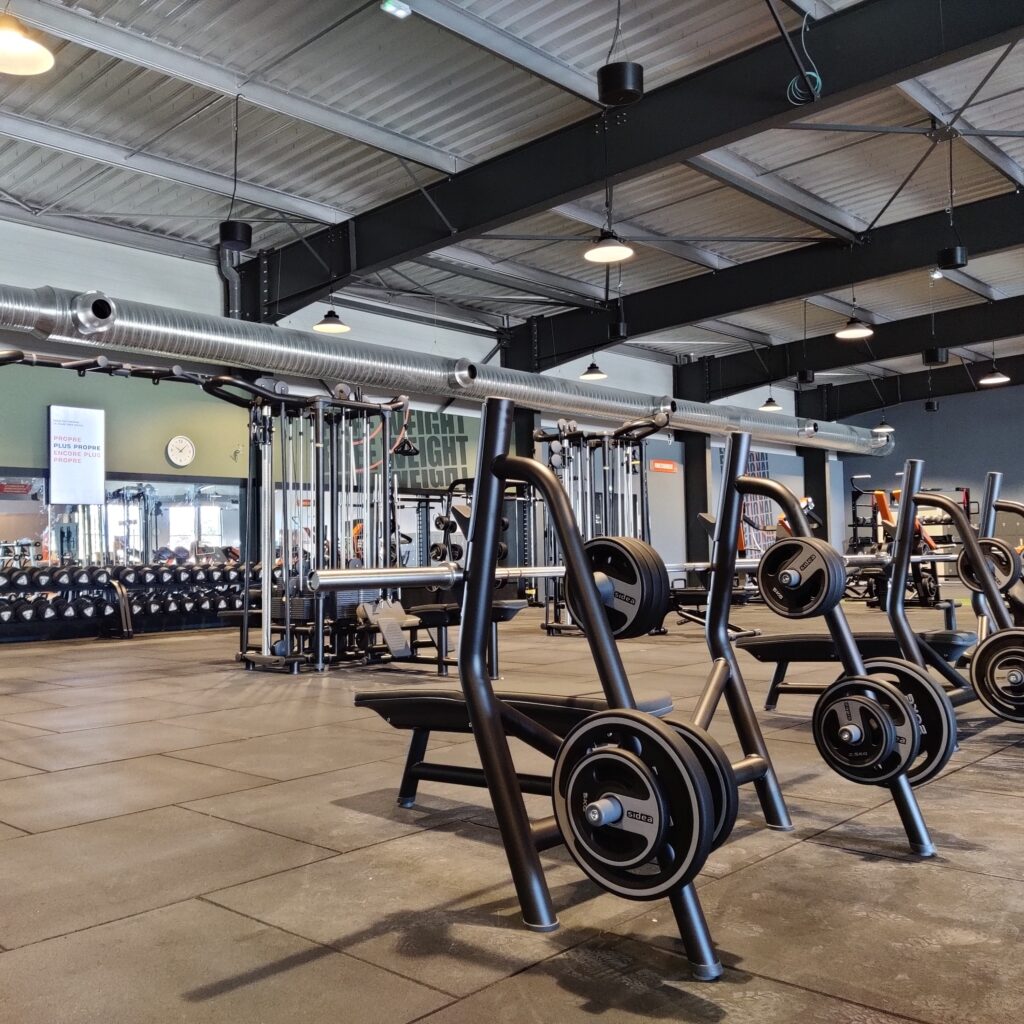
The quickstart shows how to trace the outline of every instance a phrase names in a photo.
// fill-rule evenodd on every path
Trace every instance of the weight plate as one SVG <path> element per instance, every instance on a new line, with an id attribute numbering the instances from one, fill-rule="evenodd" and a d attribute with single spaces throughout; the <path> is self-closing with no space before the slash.
<path id="1" fill-rule="evenodd" d="M 635 552 L 637 557 L 645 560 L 656 584 L 654 597 L 650 605 L 642 611 L 647 621 L 637 625 L 638 635 L 645 635 L 655 630 L 660 629 L 668 612 L 670 597 L 670 583 L 667 570 L 661 557 L 652 546 L 637 538 L 621 538 L 619 539 Z"/>
<path id="2" fill-rule="evenodd" d="M 841 600 L 846 586 L 845 566 L 842 558 L 830 544 L 817 538 L 794 538 L 778 540 L 764 552 L 759 562 L 756 575 L 762 599 L 776 613 L 787 618 L 806 618 L 825 614 L 835 608 Z"/>
<path id="3" fill-rule="evenodd" d="M 978 698 L 987 709 L 1002 719 L 1024 724 L 1024 628 L 1012 628 L 991 634 L 980 643 L 973 653 L 970 665 L 970 679 Z"/>
<path id="4" fill-rule="evenodd" d="M 714 823 L 712 849 L 716 849 L 724 843 L 734 829 L 739 807 L 739 792 L 730 759 L 720 744 L 708 733 L 694 724 L 663 718 L 663 722 L 671 727 L 684 739 L 698 759 L 711 785 L 711 791 L 714 808 Z"/>
<path id="5" fill-rule="evenodd" d="M 998 538 L 987 537 L 978 539 L 988 567 L 1000 592 L 1005 593 L 1021 578 L 1021 559 L 1016 550 L 1008 543 Z M 956 564 L 958 576 L 967 588 L 976 593 L 982 593 L 983 590 L 979 576 L 969 558 L 966 548 L 962 548 L 958 554 Z"/>
<path id="6" fill-rule="evenodd" d="M 556 820 L 571 856 L 588 876 L 607 890 L 629 899 L 654 900 L 693 880 L 703 866 L 711 849 L 715 818 L 712 789 L 698 758 L 676 730 L 653 716 L 636 710 L 608 710 L 591 715 L 567 733 L 556 756 L 553 773 L 553 803 Z"/>
<path id="7" fill-rule="evenodd" d="M 914 708 L 898 688 L 882 679 L 857 676 L 841 678 L 826 689 L 816 702 L 812 722 L 813 737 L 820 753 L 828 765 L 845 779 L 861 784 L 884 784 L 907 769 L 917 758 L 920 746 L 920 732 Z"/>
<path id="8" fill-rule="evenodd" d="M 658 577 L 646 560 L 621 538 L 603 537 L 586 542 L 585 550 L 598 583 L 607 618 L 614 636 L 623 639 L 641 636 L 650 631 L 651 610 L 659 599 L 660 585 Z M 566 603 L 573 619 L 578 623 L 582 622 L 571 575 L 567 573 L 565 591 Z"/>
<path id="9" fill-rule="evenodd" d="M 947 764 L 957 746 L 957 722 L 954 708 L 942 685 L 919 666 L 899 658 L 873 658 L 864 663 L 865 674 L 873 678 L 880 678 L 896 686 L 911 703 L 916 713 L 920 734 L 920 749 L 917 759 L 908 767 L 907 776 L 912 785 L 920 786 L 937 776 Z"/>

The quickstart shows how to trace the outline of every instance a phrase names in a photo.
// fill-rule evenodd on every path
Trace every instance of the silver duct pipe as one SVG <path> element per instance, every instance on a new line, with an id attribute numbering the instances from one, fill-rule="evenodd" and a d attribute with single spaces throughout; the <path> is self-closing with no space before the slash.
<path id="1" fill-rule="evenodd" d="M 759 440 L 862 454 L 886 454 L 892 447 L 891 439 L 880 439 L 861 428 L 760 413 L 732 406 L 713 406 L 620 390 L 392 348 L 377 346 L 299 331 L 109 298 L 97 292 L 80 294 L 48 287 L 31 289 L 0 284 L 0 328 L 27 332 L 38 338 L 87 348 L 199 361 L 310 380 L 337 380 L 390 394 L 409 393 L 461 399 L 507 398 L 542 412 L 618 423 L 667 410 L 673 429 L 719 434 L 743 430 Z"/>

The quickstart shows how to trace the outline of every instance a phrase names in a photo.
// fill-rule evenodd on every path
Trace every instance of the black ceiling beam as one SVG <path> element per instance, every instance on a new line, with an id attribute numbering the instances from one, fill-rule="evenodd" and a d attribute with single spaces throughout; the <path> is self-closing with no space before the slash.
<path id="1" fill-rule="evenodd" d="M 982 386 L 977 382 L 992 366 L 987 359 L 972 364 L 964 363 L 933 369 L 930 374 L 926 371 L 882 377 L 841 385 L 831 385 L 801 392 L 797 395 L 797 416 L 834 420 L 844 419 L 873 410 L 891 408 L 905 403 L 977 391 L 986 392 L 999 388 L 1017 386 L 1024 382 L 1024 354 L 999 359 L 996 365 L 1012 379 L 1009 384 Z"/>
<path id="2" fill-rule="evenodd" d="M 1001 340 L 1024 334 L 1024 295 L 989 303 L 977 304 L 875 325 L 874 336 L 863 341 L 842 341 L 829 334 L 763 349 L 715 358 L 709 356 L 706 362 L 678 367 L 684 379 L 704 384 L 705 392 L 698 400 L 705 401 L 725 398 L 751 389 L 794 376 L 800 368 L 822 372 L 921 353 L 928 348 L 951 348 Z"/>
<path id="3" fill-rule="evenodd" d="M 293 260 L 308 264 L 301 242 L 290 243 L 266 257 L 265 287 L 248 286 L 245 296 L 260 298 L 260 309 L 247 304 L 246 314 L 275 320 L 323 296 L 358 273 L 369 273 L 582 197 L 601 187 L 605 177 L 605 148 L 599 114 L 431 185 L 364 213 L 347 222 L 346 265 L 335 264 L 328 276 L 318 267 L 309 275 L 292 272 Z M 787 42 L 779 38 L 650 92 L 638 105 L 609 116 L 608 169 L 613 182 L 628 180 L 756 133 L 804 117 L 811 108 L 791 107 L 784 93 L 794 71 Z M 810 41 L 814 58 L 824 74 L 826 95 L 812 106 L 816 112 L 1009 42 L 1024 34 L 1024 7 L 1019 0 L 942 0 L 869 0 L 817 23 Z M 243 280 L 260 275 L 259 260 L 242 265 Z"/>
<path id="4" fill-rule="evenodd" d="M 848 246 L 830 240 L 708 274 L 692 277 L 624 297 L 625 318 L 631 338 L 733 313 L 832 290 L 869 280 L 934 266 L 937 250 L 953 243 L 948 214 L 942 211 L 875 229 L 863 244 Z M 957 227 L 972 256 L 1024 245 L 1024 196 L 1013 192 L 956 208 Z M 538 369 L 546 369 L 614 343 L 608 338 L 609 315 L 590 311 L 573 311 L 546 318 L 542 328 L 546 341 Z M 517 329 L 513 333 L 513 350 L 521 351 Z"/>

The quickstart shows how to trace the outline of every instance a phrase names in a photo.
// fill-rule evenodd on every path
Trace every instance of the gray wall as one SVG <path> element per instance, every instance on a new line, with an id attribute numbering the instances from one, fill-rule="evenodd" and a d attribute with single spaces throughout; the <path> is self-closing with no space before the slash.
<path id="1" fill-rule="evenodd" d="M 869 472 L 873 479 L 862 483 L 869 488 L 891 488 L 899 485 L 895 474 L 902 470 L 906 458 L 924 459 L 923 486 L 951 490 L 956 487 L 969 486 L 974 500 L 981 501 L 987 471 L 1000 471 L 1004 474 L 1002 497 L 1024 501 L 1024 439 L 1021 431 L 1024 390 L 1012 387 L 941 398 L 938 413 L 926 413 L 921 402 L 908 403 L 886 411 L 886 418 L 896 428 L 894 453 L 882 458 L 848 456 L 843 459 L 844 491 L 848 505 L 850 491 L 849 476 Z M 1013 524 L 1005 523 L 999 533 L 1015 540 L 1024 532 L 1024 522 L 1018 520 Z M 848 420 L 852 424 L 870 427 L 880 420 L 878 411 Z"/>

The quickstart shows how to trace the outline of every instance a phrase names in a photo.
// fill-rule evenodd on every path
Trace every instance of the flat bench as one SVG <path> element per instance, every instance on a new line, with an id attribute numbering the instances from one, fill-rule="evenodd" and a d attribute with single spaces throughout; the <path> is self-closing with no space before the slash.
<path id="1" fill-rule="evenodd" d="M 777 664 L 765 702 L 765 710 L 775 710 L 780 693 L 819 694 L 829 684 L 815 683 L 784 683 L 789 664 L 803 663 L 840 662 L 832 637 L 826 634 L 788 634 L 786 635 L 749 637 L 737 640 L 736 647 L 747 652 L 758 661 Z M 977 641 L 977 635 L 972 632 L 955 630 L 933 630 L 916 634 L 922 643 L 947 662 L 957 662 Z M 902 658 L 902 651 L 893 633 L 854 633 L 856 645 L 865 659 L 884 657 Z"/>
<path id="2" fill-rule="evenodd" d="M 414 806 L 419 780 L 450 782 L 479 787 L 487 786 L 483 770 L 478 768 L 432 763 L 424 761 L 431 732 L 436 730 L 459 733 L 472 733 L 468 708 L 462 691 L 417 688 L 361 691 L 355 694 L 355 706 L 369 708 L 378 714 L 394 728 L 413 731 L 399 791 L 398 804 L 403 807 Z M 595 712 L 608 709 L 603 695 L 564 696 L 496 691 L 496 696 L 518 711 L 560 736 L 564 736 L 573 726 Z M 673 709 L 672 698 L 666 693 L 654 692 L 636 695 L 637 708 L 660 717 L 666 717 Z M 551 794 L 551 777 L 518 773 L 522 792 L 544 795 Z"/>

